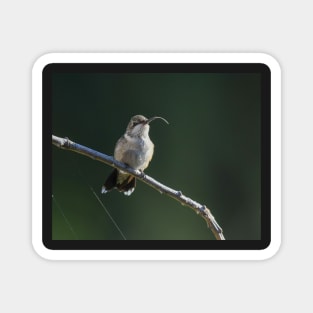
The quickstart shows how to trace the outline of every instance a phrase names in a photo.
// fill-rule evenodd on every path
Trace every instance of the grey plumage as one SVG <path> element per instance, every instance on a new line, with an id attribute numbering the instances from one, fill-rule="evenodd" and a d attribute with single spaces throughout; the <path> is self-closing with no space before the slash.
<path id="1" fill-rule="evenodd" d="M 155 119 L 159 118 L 168 123 L 166 120 L 160 117 L 155 117 L 148 119 L 140 114 L 132 117 L 128 125 L 125 133 L 117 142 L 115 146 L 114 155 L 115 159 L 126 164 L 134 169 L 143 171 L 147 168 L 152 158 L 154 151 L 154 145 L 150 139 L 149 132 L 150 127 L 149 123 Z M 102 193 L 106 193 L 114 188 L 126 195 L 130 195 L 134 191 L 136 184 L 136 178 L 120 170 L 114 169 L 104 184 L 101 191 Z"/>

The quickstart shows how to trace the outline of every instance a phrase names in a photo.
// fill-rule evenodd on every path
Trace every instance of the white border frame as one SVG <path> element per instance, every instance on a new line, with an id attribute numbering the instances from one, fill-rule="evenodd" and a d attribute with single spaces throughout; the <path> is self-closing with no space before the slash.
<path id="1" fill-rule="evenodd" d="M 35 251 L 43 258 L 51 260 L 263 260 L 272 257 L 279 249 L 281 242 L 281 71 L 278 63 L 271 55 L 260 53 L 52 53 L 41 56 L 35 63 L 32 72 L 32 241 Z M 131 250 L 49 250 L 42 244 L 42 72 L 45 66 L 51 63 L 262 63 L 267 65 L 271 72 L 271 243 L 266 249 L 262 250 Z"/>

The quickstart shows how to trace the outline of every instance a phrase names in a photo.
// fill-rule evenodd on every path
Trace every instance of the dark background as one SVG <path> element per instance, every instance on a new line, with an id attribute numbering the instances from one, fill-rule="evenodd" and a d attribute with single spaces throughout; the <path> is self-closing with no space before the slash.
<path id="1" fill-rule="evenodd" d="M 226 73 L 155 73 L 121 74 L 99 73 L 54 73 L 52 83 L 52 131 L 55 136 L 67 137 L 76 142 L 112 156 L 116 141 L 124 132 L 131 116 L 141 114 L 147 117 L 161 116 L 169 120 L 170 126 L 159 120 L 151 122 L 150 137 L 155 145 L 154 157 L 145 172 L 161 182 L 208 206 L 224 231 L 226 239 L 257 240 L 261 235 L 261 149 L 261 103 L 260 74 L 246 73 L 242 74 Z M 191 209 L 139 182 L 130 198 L 115 190 L 105 195 L 100 194 L 101 186 L 112 169 L 108 166 L 78 154 L 53 147 L 52 158 L 52 187 L 53 191 L 52 224 L 52 239 L 118 239 L 123 239 L 119 231 L 93 193 L 95 191 L 114 220 L 127 239 L 155 240 L 170 239 L 178 240 L 199 239 L 215 239 L 203 220 Z"/>

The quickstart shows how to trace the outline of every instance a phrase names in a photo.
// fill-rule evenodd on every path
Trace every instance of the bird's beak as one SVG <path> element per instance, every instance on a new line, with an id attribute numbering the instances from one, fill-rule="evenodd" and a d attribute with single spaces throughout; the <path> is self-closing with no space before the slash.
<path id="1" fill-rule="evenodd" d="M 165 123 L 169 124 L 169 122 L 165 119 L 164 118 L 155 116 L 156 117 L 152 117 L 148 119 L 145 123 L 145 124 L 149 124 L 151 122 L 156 119 L 162 119 Z"/>

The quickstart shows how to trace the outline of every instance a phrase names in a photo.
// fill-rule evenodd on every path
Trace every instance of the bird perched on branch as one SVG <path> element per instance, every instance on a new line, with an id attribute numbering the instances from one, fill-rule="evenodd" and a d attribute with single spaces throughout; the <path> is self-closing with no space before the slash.
<path id="1" fill-rule="evenodd" d="M 161 119 L 168 124 L 167 120 L 161 117 L 157 117 L 147 118 L 141 115 L 134 115 L 131 119 L 127 127 L 125 134 L 117 141 L 114 152 L 114 158 L 118 161 L 122 162 L 134 169 L 142 171 L 147 168 L 152 158 L 154 151 L 154 145 L 149 137 L 150 122 L 157 119 Z M 102 187 L 101 192 L 106 193 L 114 188 L 128 196 L 132 194 L 136 185 L 136 178 L 129 174 L 120 170 L 114 169 Z"/>

